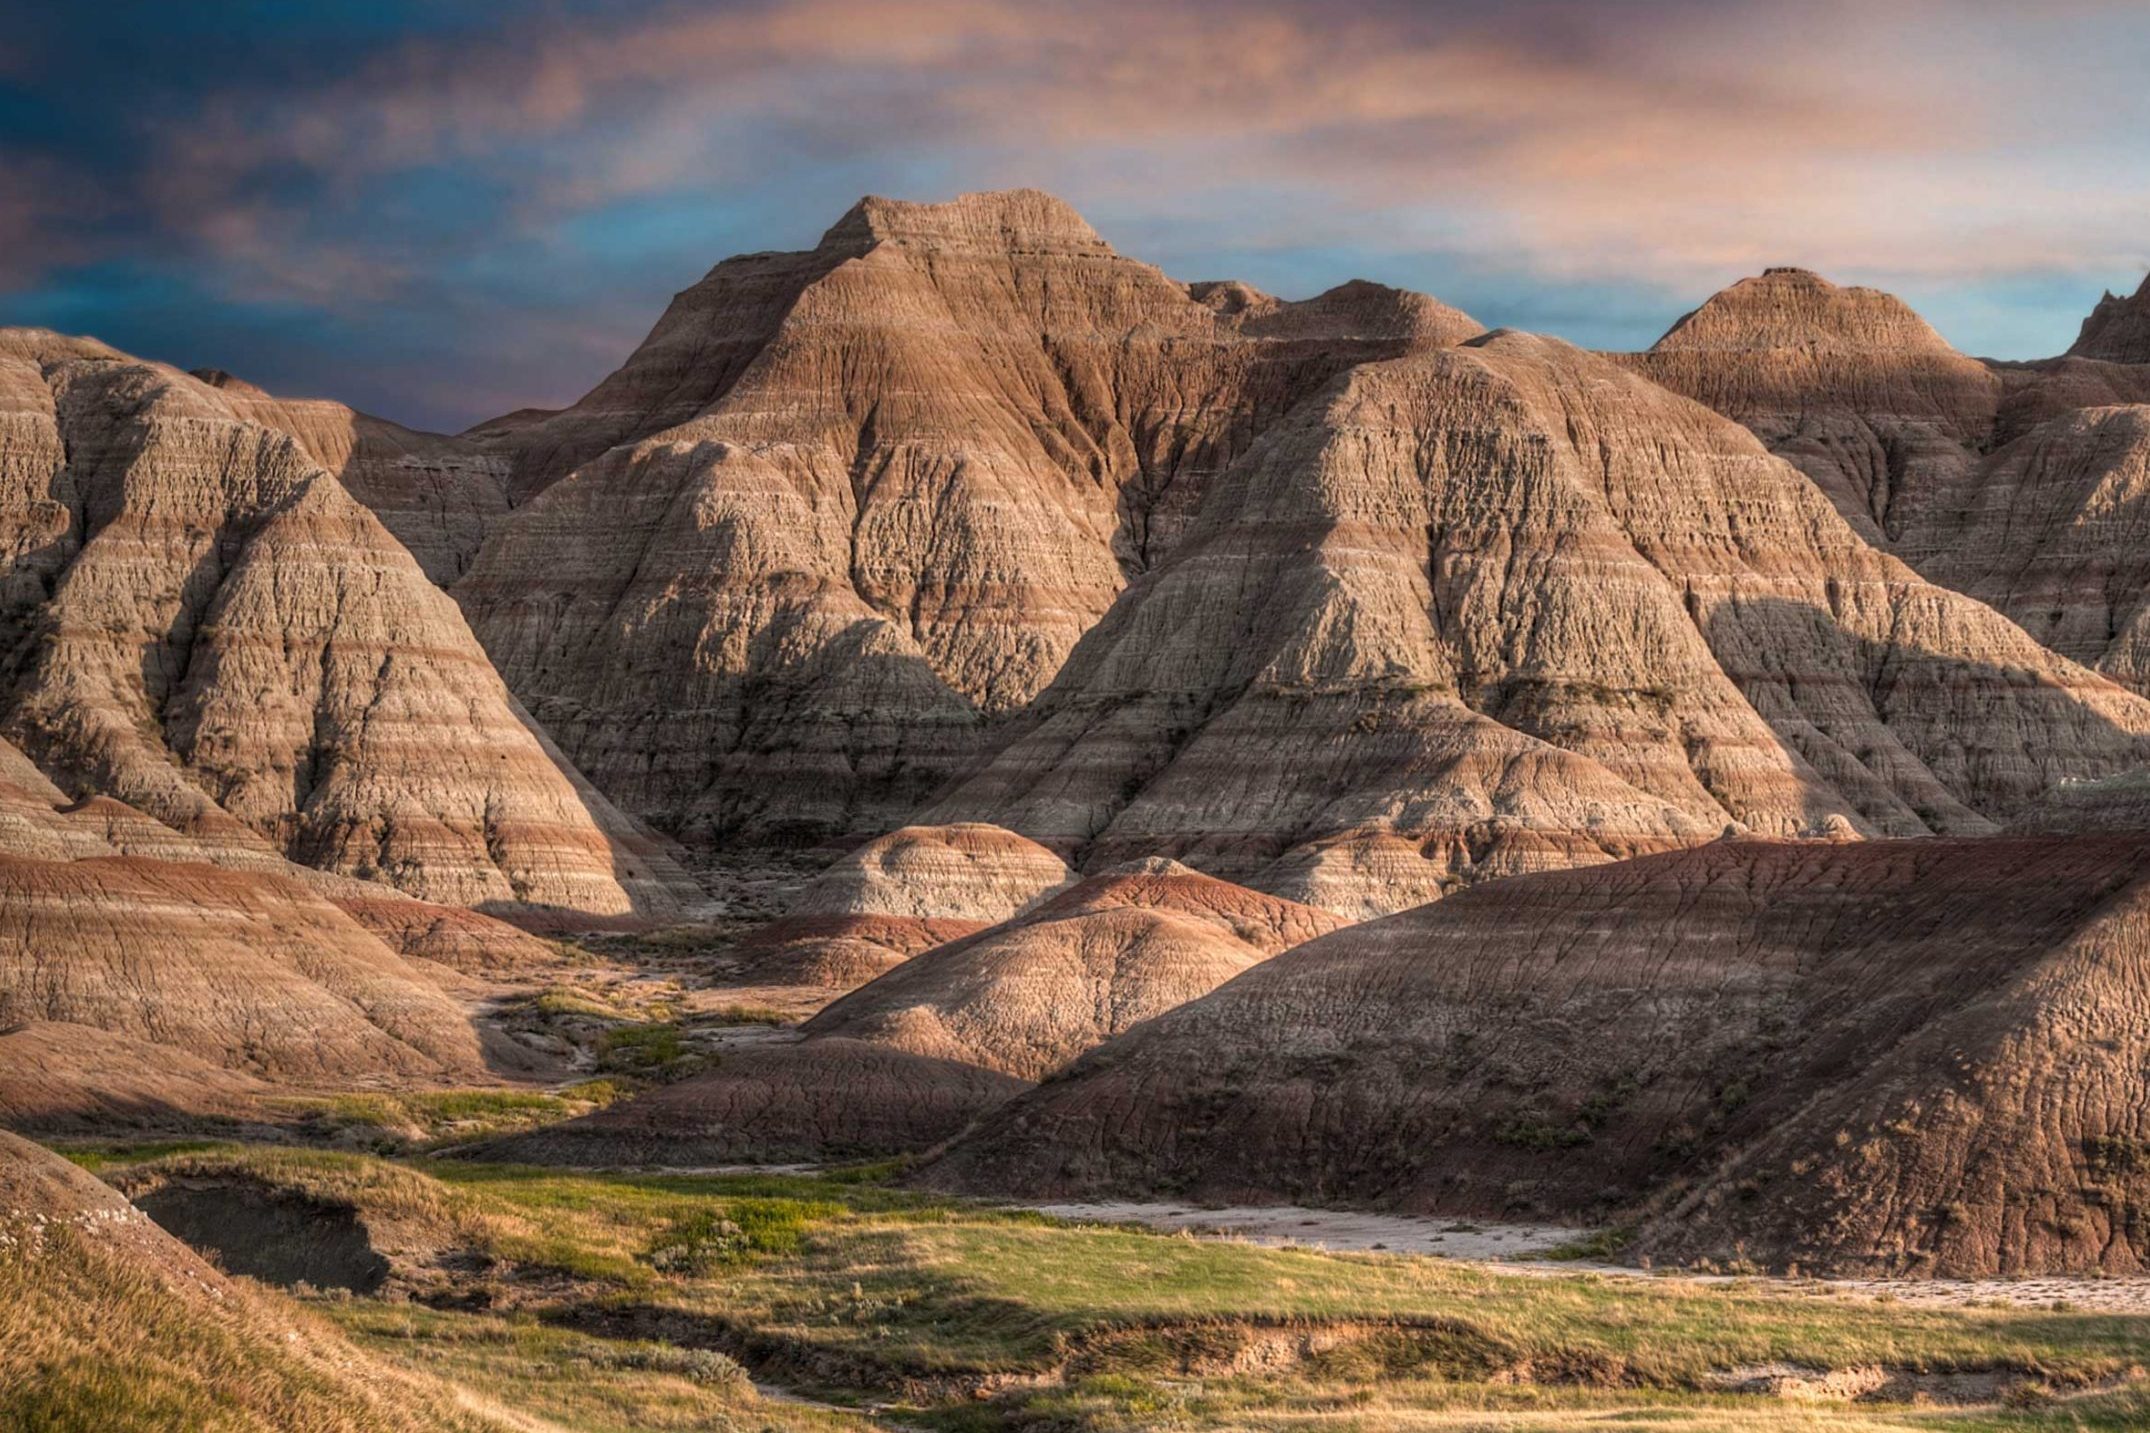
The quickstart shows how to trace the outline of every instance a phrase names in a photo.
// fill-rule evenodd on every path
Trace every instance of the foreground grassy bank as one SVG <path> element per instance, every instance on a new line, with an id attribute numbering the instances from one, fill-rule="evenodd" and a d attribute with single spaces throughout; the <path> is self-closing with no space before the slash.
<path id="1" fill-rule="evenodd" d="M 386 1298 L 318 1298 L 316 1308 L 376 1355 L 564 1428 L 724 1428 L 753 1401 L 745 1373 L 869 1412 L 869 1422 L 957 1429 L 1342 1428 L 1770 1428 L 2123 1429 L 2150 1422 L 2150 1319 L 2043 1307 L 1923 1308 L 1760 1284 L 1509 1272 L 1429 1258 L 1327 1254 L 1079 1225 L 908 1193 L 876 1177 L 680 1177 L 590 1174 L 301 1151 L 215 1147 L 175 1153 L 112 1150 L 88 1160 L 124 1186 L 247 1184 L 317 1208 L 353 1211 L 396 1271 Z M 850 1420 L 822 1409 L 754 1400 L 751 1414 L 775 1428 Z"/>

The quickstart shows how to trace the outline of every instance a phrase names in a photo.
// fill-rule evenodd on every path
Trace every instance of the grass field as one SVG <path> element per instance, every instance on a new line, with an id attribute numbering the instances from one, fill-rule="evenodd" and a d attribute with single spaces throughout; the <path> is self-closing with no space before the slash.
<path id="1" fill-rule="evenodd" d="M 488 1273 L 456 1276 L 440 1290 L 483 1284 L 485 1308 L 455 1311 L 367 1299 L 320 1300 L 317 1308 L 373 1354 L 561 1427 L 581 1429 L 722 1427 L 740 1409 L 736 1366 L 822 1402 L 874 1408 L 871 1423 L 954 1430 L 1732 1428 L 2120 1429 L 2150 1426 L 2150 1319 L 2043 1307 L 1917 1307 L 1765 1284 L 1502 1270 L 1432 1258 L 1332 1254 L 1084 1225 L 911 1193 L 872 1169 L 847 1177 L 575 1174 L 511 1167 L 223 1146 L 158 1155 L 144 1148 L 86 1153 L 94 1168 L 256 1178 L 406 1229 L 431 1227 L 436 1245 L 483 1253 Z M 845 1419 L 823 1409 L 769 1402 L 792 1427 Z M 1806 1401 L 1827 1374 L 1873 1399 Z M 1725 1391 L 1775 1378 L 1773 1393 Z"/>

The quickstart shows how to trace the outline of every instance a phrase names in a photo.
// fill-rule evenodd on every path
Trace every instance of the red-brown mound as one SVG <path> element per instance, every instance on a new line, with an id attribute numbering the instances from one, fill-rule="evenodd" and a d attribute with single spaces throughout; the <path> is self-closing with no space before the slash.
<path id="1" fill-rule="evenodd" d="M 1351 1203 L 1456 1214 L 1642 1220 L 1637 1248 L 1662 1256 L 1752 1259 L 1769 1265 L 1963 1274 L 2150 1267 L 2150 1237 L 2136 1215 L 2150 1197 L 2150 1113 L 2141 1080 L 2150 1045 L 2150 837 L 1818 843 L 1729 842 L 1631 862 L 1502 882 L 1314 942 L 1110 1043 L 992 1116 L 927 1171 L 935 1185 L 1043 1196 L 1137 1194 L 1247 1202 Z"/>
<path id="2" fill-rule="evenodd" d="M 809 1038 L 848 1037 L 996 1070 L 1027 1080 L 1039 1079 L 1088 1048 L 1138 1023 L 1207 993 L 1223 982 L 1284 949 L 1335 929 L 1344 922 L 1326 912 L 1218 880 L 1162 859 L 1131 864 L 1086 881 L 1000 926 L 920 955 L 830 1006 L 804 1027 Z"/>
<path id="3" fill-rule="evenodd" d="M 298 882 L 282 877 L 124 857 L 55 862 L 0 855 L 0 1027 L 32 1021 L 88 1025 L 152 1043 L 179 1047 L 224 1067 L 273 1078 L 316 1082 L 387 1076 L 436 1079 L 481 1075 L 485 1067 L 469 1018 L 436 986 L 327 900 Z"/>
<path id="4" fill-rule="evenodd" d="M 262 1117 L 267 1086 L 251 1076 L 212 1063 L 188 1051 L 78 1024 L 35 1022 L 0 1031 L 0 1126 L 28 1133 L 121 1126 L 162 1127 L 191 1124 L 202 1119 L 244 1121 Z"/>
<path id="5" fill-rule="evenodd" d="M 776 1041 L 723 1054 L 716 1070 L 657 1089 L 570 1122 L 488 1143 L 470 1152 L 486 1159 L 581 1165 L 691 1166 L 743 1162 L 811 1161 L 888 1155 L 927 1149 L 958 1134 L 986 1111 L 1027 1087 L 1024 1082 L 987 1070 L 852 1040 L 820 1039 L 809 1041 Z"/>

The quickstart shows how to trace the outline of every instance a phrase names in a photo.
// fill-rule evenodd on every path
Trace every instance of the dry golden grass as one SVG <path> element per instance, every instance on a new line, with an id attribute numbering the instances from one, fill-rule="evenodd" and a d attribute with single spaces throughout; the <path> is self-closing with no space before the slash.
<path id="1" fill-rule="evenodd" d="M 453 1392 L 438 1382 L 366 1357 L 318 1318 L 284 1298 L 176 1262 L 168 1267 L 69 1226 L 53 1224 L 37 1243 L 0 1253 L 0 1429 L 10 1433 L 161 1433 L 180 1429 L 235 1433 L 368 1433 L 402 1429 L 482 1433 L 510 1426 L 461 1406 Z"/>

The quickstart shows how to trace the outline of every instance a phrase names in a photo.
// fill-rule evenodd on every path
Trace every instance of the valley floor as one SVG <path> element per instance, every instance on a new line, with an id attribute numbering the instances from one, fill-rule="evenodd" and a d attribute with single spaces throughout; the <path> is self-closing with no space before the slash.
<path id="1" fill-rule="evenodd" d="M 506 1428 L 550 1430 L 927 1428 L 936 1430 L 1359 1429 L 2122 1429 L 2150 1423 L 2150 1313 L 2094 1306 L 2098 1284 L 1940 1305 L 1888 1290 L 1749 1279 L 1638 1278 L 1549 1261 L 1504 1265 L 1397 1251 L 1363 1215 L 1324 1230 L 1328 1250 L 1153 1230 L 1123 1221 L 1162 1210 L 1087 1207 L 1080 1219 L 912 1193 L 887 1169 L 709 1174 L 573 1173 L 456 1161 L 222 1144 L 179 1149 L 82 1145 L 68 1152 L 139 1200 L 171 1187 L 225 1196 L 215 1206 L 308 1210 L 362 1228 L 386 1280 L 365 1293 L 332 1288 L 351 1251 L 298 1286 L 301 1297 L 377 1358 L 453 1388 L 462 1405 Z M 229 1214 L 215 1231 L 226 1267 L 244 1273 L 273 1241 L 269 1228 Z M 1474 1253 L 1493 1240 L 1544 1253 L 1550 1234 L 1487 1228 L 1444 1232 Z M 1301 1237 L 1305 1224 L 1251 1228 L 1245 1212 L 1172 1208 L 1174 1218 L 1238 1225 L 1256 1238 Z M 1343 1249 L 1348 1228 L 1367 1250 Z"/>

